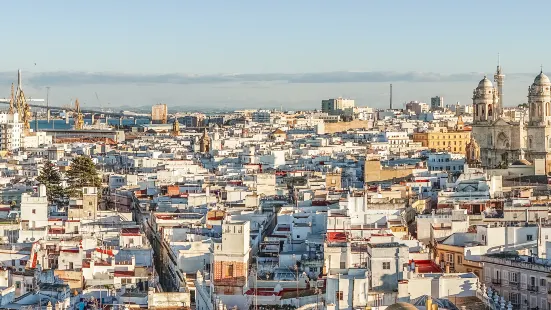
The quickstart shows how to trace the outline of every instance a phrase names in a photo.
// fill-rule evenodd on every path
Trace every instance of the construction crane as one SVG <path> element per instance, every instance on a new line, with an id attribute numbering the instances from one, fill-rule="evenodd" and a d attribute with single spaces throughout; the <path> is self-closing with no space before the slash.
<path id="1" fill-rule="evenodd" d="M 81 111 L 79 102 L 77 97 L 77 99 L 75 101 L 75 111 L 76 115 L 74 123 L 75 123 L 75 130 L 80 130 L 84 129 L 84 120 L 83 115 Z"/>

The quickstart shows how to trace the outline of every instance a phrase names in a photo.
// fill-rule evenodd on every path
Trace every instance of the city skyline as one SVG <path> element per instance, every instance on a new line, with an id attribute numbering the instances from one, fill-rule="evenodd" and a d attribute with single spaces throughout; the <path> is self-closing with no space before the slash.
<path id="1" fill-rule="evenodd" d="M 353 96 L 359 104 L 383 108 L 388 101 L 388 83 L 395 84 L 395 103 L 413 100 L 424 101 L 435 95 L 443 95 L 448 103 L 459 102 L 469 104 L 471 92 L 484 74 L 493 75 L 498 51 L 502 54 L 502 64 L 507 75 L 505 87 L 509 106 L 525 102 L 526 88 L 538 72 L 540 64 L 547 68 L 547 44 L 534 29 L 535 23 L 545 19 L 550 3 L 539 1 L 538 10 L 514 1 L 481 3 L 470 0 L 455 4 L 427 1 L 400 4 L 351 1 L 343 3 L 319 1 L 264 3 L 243 0 L 237 4 L 215 1 L 209 4 L 166 1 L 160 6 L 147 1 L 117 2 L 98 1 L 93 4 L 53 1 L 46 3 L 7 3 L 6 12 L 26 12 L 27 22 L 21 22 L 15 13 L 5 16 L 6 24 L 18 26 L 6 34 L 5 42 L 18 42 L 17 48 L 4 49 L 7 61 L 0 66 L 0 97 L 9 96 L 9 85 L 15 78 L 15 71 L 20 68 L 25 73 L 27 93 L 35 97 L 45 97 L 45 86 L 51 86 L 51 100 L 65 103 L 78 96 L 84 104 L 95 105 L 110 102 L 112 106 L 149 105 L 164 101 L 171 106 L 206 105 L 210 106 L 273 107 L 277 106 L 315 108 L 324 97 Z M 540 42 L 540 48 L 528 50 L 524 48 L 532 42 Z M 423 84 L 437 82 L 431 90 Z"/>

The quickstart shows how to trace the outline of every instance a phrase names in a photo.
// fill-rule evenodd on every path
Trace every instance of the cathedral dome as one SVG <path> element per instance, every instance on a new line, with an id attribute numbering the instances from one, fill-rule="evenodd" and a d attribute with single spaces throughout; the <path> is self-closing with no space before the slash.
<path id="1" fill-rule="evenodd" d="M 540 73 L 534 80 L 534 85 L 546 85 L 551 84 L 551 82 L 549 78 L 542 72 L 540 72 Z"/>
<path id="2" fill-rule="evenodd" d="M 491 81 L 485 76 L 479 83 L 477 88 L 480 89 L 484 89 L 493 88 L 493 85 Z"/>

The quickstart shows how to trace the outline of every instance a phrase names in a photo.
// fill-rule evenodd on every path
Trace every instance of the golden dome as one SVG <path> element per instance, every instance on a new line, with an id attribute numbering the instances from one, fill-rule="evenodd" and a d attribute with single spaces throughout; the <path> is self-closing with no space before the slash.
<path id="1" fill-rule="evenodd" d="M 419 309 L 412 304 L 411 304 L 404 302 L 398 302 L 386 308 L 388 310 L 417 310 Z"/>

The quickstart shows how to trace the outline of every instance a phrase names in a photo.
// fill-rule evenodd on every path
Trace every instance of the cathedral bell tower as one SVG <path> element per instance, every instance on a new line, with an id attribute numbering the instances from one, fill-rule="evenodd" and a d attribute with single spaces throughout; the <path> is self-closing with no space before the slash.
<path id="1" fill-rule="evenodd" d="M 492 122 L 499 117 L 499 99 L 498 92 L 493 86 L 491 81 L 485 76 L 479 83 L 477 87 L 473 92 L 473 103 L 474 117 L 473 124 Z"/>
<path id="2" fill-rule="evenodd" d="M 494 82 L 495 82 L 497 86 L 498 95 L 499 101 L 497 106 L 496 104 L 496 112 L 498 116 L 502 115 L 503 111 L 504 100 L 503 93 L 503 88 L 505 76 L 500 65 L 500 61 L 499 54 L 498 55 L 498 63 L 497 67 L 496 72 L 494 75 Z"/>
<path id="3" fill-rule="evenodd" d="M 550 100 L 551 102 L 551 81 L 541 70 L 540 73 L 534 80 L 533 84 L 528 89 L 529 120 L 529 124 L 533 126 L 545 126 L 551 119 Z"/>

